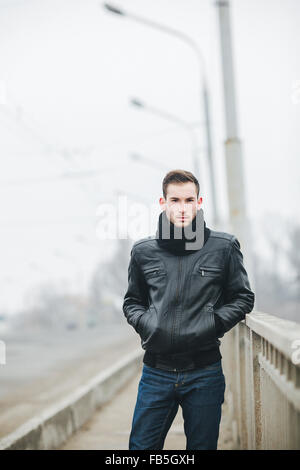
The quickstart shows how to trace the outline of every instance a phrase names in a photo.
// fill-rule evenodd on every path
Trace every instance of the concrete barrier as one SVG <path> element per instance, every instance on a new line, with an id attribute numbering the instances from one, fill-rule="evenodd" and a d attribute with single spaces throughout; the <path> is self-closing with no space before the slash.
<path id="1" fill-rule="evenodd" d="M 96 376 L 87 383 L 78 388 L 71 394 L 61 401 L 50 407 L 39 415 L 23 424 L 16 430 L 0 440 L 0 450 L 46 450 L 57 449 L 63 442 L 86 422 L 93 414 L 96 409 L 110 400 L 113 396 L 137 371 L 140 365 L 144 351 L 140 348 L 128 354 L 114 365 L 103 371 Z"/>
<path id="2" fill-rule="evenodd" d="M 256 311 L 247 315 L 245 320 L 240 322 L 224 336 L 221 346 L 224 372 L 226 379 L 226 400 L 228 404 L 229 415 L 228 420 L 231 424 L 235 448 L 242 450 L 300 450 L 300 324 L 261 312 Z"/>

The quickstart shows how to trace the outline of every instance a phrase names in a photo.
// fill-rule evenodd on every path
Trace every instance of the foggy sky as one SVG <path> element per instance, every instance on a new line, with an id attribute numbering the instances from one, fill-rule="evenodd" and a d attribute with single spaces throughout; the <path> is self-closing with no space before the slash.
<path id="1" fill-rule="evenodd" d="M 113 243 L 98 240 L 95 233 L 96 212 L 99 202 L 115 200 L 115 190 L 129 191 L 134 198 L 158 204 L 164 173 L 173 168 L 182 168 L 193 171 L 190 138 L 183 129 L 170 122 L 129 106 L 128 99 L 135 96 L 149 104 L 180 117 L 187 122 L 200 122 L 203 118 L 199 92 L 201 88 L 199 64 L 193 51 L 180 40 L 131 21 L 108 14 L 100 6 L 101 2 L 88 0 L 35 0 L 8 2 L 0 1 L 0 53 L 1 61 L 0 84 L 1 256 L 1 291 L 0 310 L 23 306 L 28 296 L 28 290 L 39 282 L 51 278 L 63 281 L 66 288 L 77 292 L 86 283 L 95 264 L 110 254 Z M 239 135 L 242 141 L 249 217 L 266 219 L 270 213 L 294 220 L 299 213 L 299 137 L 300 93 L 296 90 L 300 79 L 299 44 L 300 3 L 296 0 L 232 0 L 231 5 Z M 219 207 L 223 218 L 227 213 L 227 202 L 224 157 L 225 126 L 218 21 L 213 2 L 206 0 L 121 0 L 113 3 L 132 12 L 177 29 L 189 35 L 197 42 L 205 59 L 212 109 L 212 132 Z M 205 158 L 205 136 L 203 126 L 195 130 L 198 138 L 204 212 L 208 225 L 212 218 L 207 166 Z M 91 178 L 74 179 L 58 178 L 67 171 L 104 170 Z M 133 151 L 166 166 L 166 170 L 133 161 L 128 157 Z"/>

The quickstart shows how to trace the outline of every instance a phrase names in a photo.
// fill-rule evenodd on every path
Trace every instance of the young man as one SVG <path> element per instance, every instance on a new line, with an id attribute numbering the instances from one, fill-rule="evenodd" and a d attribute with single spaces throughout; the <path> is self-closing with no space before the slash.
<path id="1" fill-rule="evenodd" d="M 180 405 L 182 409 L 187 450 L 208 449 L 217 449 L 222 404 L 224 400 L 225 380 L 222 367 L 219 338 L 241 321 L 253 309 L 255 296 L 251 289 L 245 268 L 239 242 L 235 236 L 227 233 L 210 230 L 201 216 L 202 197 L 199 197 L 199 183 L 192 173 L 182 170 L 169 171 L 163 181 L 163 197 L 159 201 L 163 210 L 159 217 L 156 234 L 136 241 L 132 247 L 128 273 L 128 288 L 124 298 L 123 311 L 128 322 L 141 337 L 141 346 L 145 350 L 142 376 L 140 380 L 129 442 L 129 450 L 152 449 L 163 449 L 165 438 Z"/>

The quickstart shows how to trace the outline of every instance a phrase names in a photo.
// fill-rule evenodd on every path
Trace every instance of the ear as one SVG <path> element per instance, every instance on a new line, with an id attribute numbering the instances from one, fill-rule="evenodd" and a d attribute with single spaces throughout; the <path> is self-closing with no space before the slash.
<path id="1" fill-rule="evenodd" d="M 160 197 L 159 202 L 160 205 L 163 210 L 165 207 L 166 202 L 164 198 L 162 197 Z"/>
<path id="2" fill-rule="evenodd" d="M 197 206 L 199 209 L 203 201 L 203 198 L 201 197 L 199 197 L 197 202 Z"/>

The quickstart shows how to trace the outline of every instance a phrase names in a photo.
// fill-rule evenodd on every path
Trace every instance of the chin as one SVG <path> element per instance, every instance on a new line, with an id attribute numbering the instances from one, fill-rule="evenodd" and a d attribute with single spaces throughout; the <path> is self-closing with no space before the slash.
<path id="1" fill-rule="evenodd" d="M 176 227 L 182 227 L 184 224 L 183 223 L 179 221 L 175 221 L 174 224 Z"/>
<path id="2" fill-rule="evenodd" d="M 174 222 L 174 226 L 175 225 L 178 227 L 183 227 L 189 225 L 191 221 L 192 220 L 188 219 L 184 221 L 177 220 Z"/>

